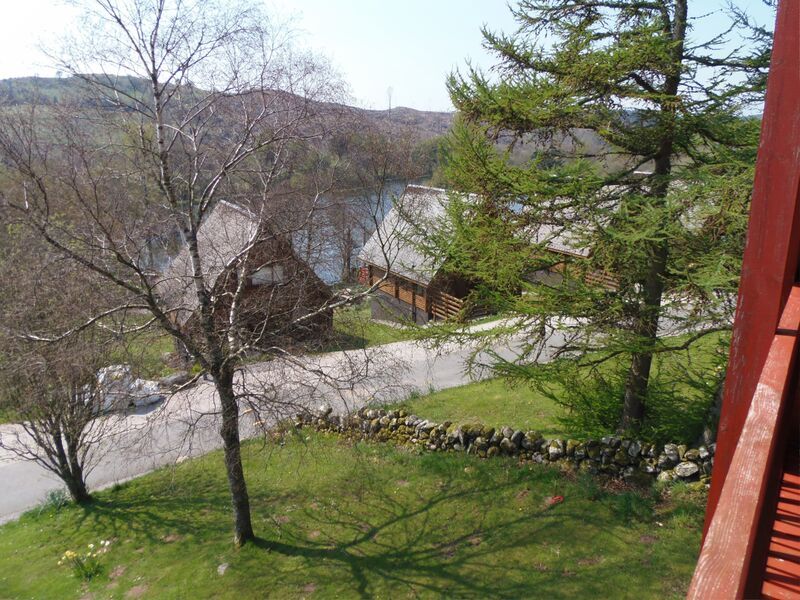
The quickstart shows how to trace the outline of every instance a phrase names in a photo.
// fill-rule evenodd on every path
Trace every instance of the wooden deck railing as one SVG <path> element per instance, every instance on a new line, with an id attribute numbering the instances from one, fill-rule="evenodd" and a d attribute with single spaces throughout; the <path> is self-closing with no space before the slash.
<path id="1" fill-rule="evenodd" d="M 590 272 L 585 275 L 586 282 L 592 284 L 604 287 L 611 290 L 617 290 L 620 285 L 616 277 L 600 272 Z"/>
<path id="2" fill-rule="evenodd" d="M 720 495 L 719 501 L 704 542 L 688 595 L 693 600 L 744 598 L 755 542 L 773 467 L 782 423 L 782 417 L 786 412 L 787 399 L 795 394 L 792 386 L 798 350 L 798 334 L 800 330 L 800 285 L 795 285 L 792 289 L 773 339 Z"/>
<path id="3" fill-rule="evenodd" d="M 441 291 L 435 291 L 431 293 L 431 311 L 435 318 L 446 319 L 456 317 L 461 311 L 463 307 L 463 300 Z"/>

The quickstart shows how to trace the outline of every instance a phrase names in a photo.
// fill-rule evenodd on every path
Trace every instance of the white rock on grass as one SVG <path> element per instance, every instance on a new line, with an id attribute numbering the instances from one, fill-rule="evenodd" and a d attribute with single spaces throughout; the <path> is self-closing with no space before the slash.
<path id="1" fill-rule="evenodd" d="M 97 384 L 102 395 L 102 411 L 124 410 L 130 406 L 143 407 L 165 400 L 162 389 L 158 382 L 133 377 L 129 365 L 109 365 L 99 370 L 97 376 Z"/>

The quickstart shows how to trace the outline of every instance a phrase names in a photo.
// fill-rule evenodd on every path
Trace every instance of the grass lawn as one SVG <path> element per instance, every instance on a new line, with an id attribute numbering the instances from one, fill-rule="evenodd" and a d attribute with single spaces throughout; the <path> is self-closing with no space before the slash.
<path id="1" fill-rule="evenodd" d="M 350 443 L 314 433 L 303 441 L 293 437 L 285 446 L 248 444 L 244 453 L 258 542 L 236 551 L 231 544 L 229 502 L 219 453 L 144 477 L 98 494 L 94 506 L 33 511 L 0 529 L 0 596 L 11 598 L 344 598 L 531 597 L 554 598 L 681 598 L 688 587 L 699 547 L 704 495 L 687 487 L 673 487 L 668 496 L 608 491 L 591 479 L 566 475 L 553 468 L 534 464 L 521 467 L 507 459 L 481 461 L 459 454 L 415 454 L 390 445 Z M 109 553 L 102 557 L 103 572 L 86 584 L 57 563 L 65 549 L 80 550 L 102 539 L 112 539 Z M 565 501 L 547 509 L 544 499 L 561 494 Z"/>
<path id="2" fill-rule="evenodd" d="M 524 385 L 511 386 L 502 379 L 490 379 L 411 398 L 402 404 L 408 411 L 423 417 L 440 423 L 447 420 L 457 423 L 472 423 L 476 422 L 495 427 L 509 426 L 526 430 L 536 430 L 547 436 L 554 436 L 564 434 L 564 430 L 558 421 L 558 416 L 562 414 L 563 409 L 557 404 L 537 391 Z"/>
<path id="3" fill-rule="evenodd" d="M 153 328 L 131 336 L 126 344 L 118 346 L 111 354 L 111 364 L 128 363 L 138 366 L 140 376 L 147 379 L 157 379 L 170 374 L 174 371 L 164 363 L 163 355 L 174 352 L 175 348 L 174 341 L 172 337 L 157 327 Z"/>
<path id="4" fill-rule="evenodd" d="M 512 385 L 502 379 L 491 379 L 441 391 L 422 396 L 413 396 L 401 405 L 411 412 L 437 422 L 449 420 L 458 423 L 470 423 L 479 422 L 493 427 L 503 426 L 540 431 L 545 436 L 571 436 L 580 439 L 590 436 L 613 433 L 613 427 L 607 431 L 588 433 L 563 420 L 568 410 L 537 389 L 522 382 Z M 649 409 L 651 434 L 664 441 L 693 443 L 700 432 L 715 390 L 715 366 L 719 363 L 715 356 L 721 337 L 711 334 L 693 345 L 690 349 L 657 355 L 654 360 L 653 379 L 659 394 L 652 402 Z M 563 393 L 558 385 L 552 385 L 552 392 L 557 396 Z M 615 364 L 610 360 L 603 368 L 611 368 Z M 671 343 L 679 344 L 682 339 L 678 338 Z"/>
<path id="5" fill-rule="evenodd" d="M 334 314 L 333 324 L 334 332 L 334 338 L 325 346 L 325 351 L 358 349 L 411 339 L 419 336 L 420 330 L 410 326 L 393 326 L 371 320 L 370 307 L 368 301 L 360 305 L 337 310 Z"/>
<path id="6" fill-rule="evenodd" d="M 0 406 L 0 424 L 11 423 L 16 422 L 16 416 L 13 410 L 7 407 Z"/>

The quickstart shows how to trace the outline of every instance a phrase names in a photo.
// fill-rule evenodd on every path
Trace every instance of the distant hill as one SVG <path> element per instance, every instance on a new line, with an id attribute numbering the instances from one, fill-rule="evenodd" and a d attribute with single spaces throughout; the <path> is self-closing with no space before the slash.
<path id="1" fill-rule="evenodd" d="M 18 105 L 35 103 L 42 104 L 56 104 L 66 102 L 81 102 L 92 105 L 96 105 L 98 100 L 90 95 L 85 83 L 74 77 L 22 77 L 18 78 L 0 79 L 0 103 Z M 121 91 L 132 94 L 141 95 L 147 90 L 148 84 L 144 79 L 126 76 L 118 78 L 117 83 Z"/>
<path id="2" fill-rule="evenodd" d="M 21 77 L 23 78 L 0 79 L 0 105 L 47 104 L 56 104 L 64 102 L 76 102 L 94 106 L 102 105 L 102 100 L 93 95 L 84 82 L 74 77 L 53 78 L 41 77 Z M 375 124 L 379 129 L 389 133 L 402 131 L 421 141 L 445 135 L 452 125 L 455 112 L 423 111 L 405 107 L 398 107 L 387 110 L 375 110 L 335 104 L 320 103 L 321 112 L 329 111 L 334 115 L 343 108 L 357 117 L 361 117 Z M 524 143 L 516 143 L 511 159 L 515 164 L 526 164 L 535 153 L 550 149 L 567 154 L 579 144 L 583 149 L 599 156 L 609 147 L 597 134 L 589 130 L 575 129 L 568 135 L 558 135 L 547 141 L 539 140 L 529 135 Z M 135 96 L 146 94 L 149 84 L 146 80 L 132 77 L 120 77 L 115 83 L 125 92 Z M 616 166 L 617 158 L 596 159 L 607 166 Z"/>
<path id="3" fill-rule="evenodd" d="M 0 103 L 8 105 L 41 104 L 57 104 L 67 102 L 75 102 L 96 106 L 102 101 L 92 95 L 84 82 L 74 77 L 55 78 L 41 77 L 22 77 L 19 78 L 0 79 Z M 455 113 L 426 111 L 403 107 L 392 108 L 391 110 L 371 110 L 348 106 L 347 109 L 363 116 L 374 123 L 391 128 L 399 127 L 408 131 L 420 139 L 427 139 L 443 135 L 449 130 Z M 131 77 L 120 77 L 115 83 L 123 91 L 136 96 L 145 94 L 150 83 L 143 79 Z M 342 105 L 328 105 L 330 107 L 342 108 Z"/>
<path id="4" fill-rule="evenodd" d="M 377 122 L 388 122 L 417 132 L 424 138 L 442 136 L 448 132 L 452 124 L 455 112 L 445 112 L 425 111 L 404 107 L 397 107 L 386 110 L 353 109 L 362 111 Z"/>

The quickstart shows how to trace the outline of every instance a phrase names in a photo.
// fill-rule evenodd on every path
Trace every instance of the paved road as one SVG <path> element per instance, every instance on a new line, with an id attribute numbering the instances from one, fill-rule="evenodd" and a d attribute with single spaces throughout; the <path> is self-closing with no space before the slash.
<path id="1" fill-rule="evenodd" d="M 450 344 L 432 350 L 417 342 L 398 342 L 365 351 L 338 352 L 303 358 L 301 363 L 281 361 L 251 365 L 239 383 L 242 389 L 257 390 L 263 397 L 243 411 L 242 425 L 245 436 L 259 435 L 259 424 L 269 426 L 279 418 L 295 414 L 301 406 L 311 408 L 326 402 L 339 412 L 356 410 L 370 401 L 390 402 L 406 398 L 412 390 L 424 392 L 457 386 L 486 376 L 486 371 L 469 374 L 465 372 L 464 361 L 471 352 L 470 346 Z M 202 382 L 192 388 L 173 395 L 161 406 L 147 413 L 120 416 L 108 425 L 114 430 L 98 448 L 88 480 L 91 489 L 102 488 L 176 462 L 187 456 L 196 456 L 220 447 L 216 394 L 211 383 Z M 59 480 L 34 463 L 21 460 L 8 451 L 0 449 L 0 524 L 39 504 L 49 491 L 62 487 Z M 0 425 L 0 435 L 6 440 L 19 433 L 19 426 Z M 507 357 L 515 352 L 507 344 L 493 349 Z M 269 413 L 259 412 L 258 406 L 271 406 Z"/>

